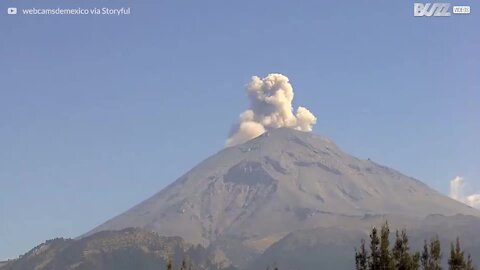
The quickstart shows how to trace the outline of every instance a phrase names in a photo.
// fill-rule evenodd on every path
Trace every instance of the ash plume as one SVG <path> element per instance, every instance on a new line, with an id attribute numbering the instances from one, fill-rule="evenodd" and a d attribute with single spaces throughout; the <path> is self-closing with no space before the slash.
<path id="1" fill-rule="evenodd" d="M 480 194 L 476 194 L 466 195 L 464 193 L 465 186 L 465 182 L 463 178 L 459 176 L 456 176 L 455 178 L 450 181 L 450 197 L 456 200 L 466 204 L 473 207 L 478 208 L 480 209 Z"/>
<path id="2" fill-rule="evenodd" d="M 312 131 L 312 127 L 316 122 L 317 118 L 305 107 L 298 107 L 294 114 L 292 103 L 294 96 L 294 92 L 288 78 L 281 74 L 270 74 L 264 78 L 253 76 L 246 88 L 246 92 L 250 102 L 249 109 L 240 114 L 239 122 L 232 130 L 229 137 L 226 141 L 226 146 L 231 146 L 245 142 L 260 135 L 269 130 L 282 127 L 287 127 L 302 131 Z"/>

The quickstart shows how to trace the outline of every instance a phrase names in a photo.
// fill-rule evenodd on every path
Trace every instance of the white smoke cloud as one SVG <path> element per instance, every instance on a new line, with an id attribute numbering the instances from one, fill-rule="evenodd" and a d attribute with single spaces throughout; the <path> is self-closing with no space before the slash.
<path id="1" fill-rule="evenodd" d="M 478 208 L 480 209 L 480 194 L 472 194 L 474 195 L 467 196 L 467 204 L 468 204 L 473 207 Z"/>
<path id="2" fill-rule="evenodd" d="M 464 195 L 464 193 L 465 183 L 463 178 L 459 176 L 456 177 L 450 181 L 450 197 L 456 200 L 476 208 L 480 208 L 480 194 Z"/>
<path id="3" fill-rule="evenodd" d="M 455 178 L 450 181 L 450 197 L 456 200 L 461 201 L 462 201 L 463 193 L 463 186 L 464 182 L 462 177 L 458 176 L 455 177 Z"/>
<path id="4" fill-rule="evenodd" d="M 264 78 L 253 76 L 246 88 L 247 95 L 250 102 L 250 108 L 241 114 L 239 123 L 235 127 L 226 141 L 226 146 L 231 146 L 245 142 L 260 135 L 269 130 L 282 127 L 287 127 L 303 131 L 311 131 L 317 119 L 309 110 L 304 107 L 298 107 L 295 114 L 293 110 L 292 103 L 294 96 L 293 89 L 287 77 L 281 74 L 270 74 Z"/>

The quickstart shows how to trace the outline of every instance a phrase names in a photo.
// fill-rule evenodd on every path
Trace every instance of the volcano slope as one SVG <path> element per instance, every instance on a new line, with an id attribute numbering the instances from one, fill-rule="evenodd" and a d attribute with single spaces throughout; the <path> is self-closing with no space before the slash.
<path id="1" fill-rule="evenodd" d="M 259 255 L 278 241 L 293 232 L 335 227 L 342 234 L 353 231 L 352 236 L 345 235 L 341 245 L 350 245 L 352 254 L 359 231 L 367 232 L 377 219 L 369 221 L 371 217 L 391 217 L 394 227 L 407 227 L 413 224 L 421 224 L 423 220 L 432 215 L 442 216 L 446 223 L 450 216 L 461 215 L 476 219 L 480 217 L 479 211 L 439 193 L 417 180 L 369 160 L 360 159 L 343 152 L 329 139 L 313 134 L 279 127 L 243 144 L 227 148 L 203 161 L 163 190 L 138 205 L 97 227 L 85 235 L 106 230 L 119 230 L 130 227 L 137 227 L 168 236 L 180 236 L 189 242 L 221 250 L 232 264 L 243 267 L 257 260 Z M 337 259 L 329 255 L 331 260 Z"/>

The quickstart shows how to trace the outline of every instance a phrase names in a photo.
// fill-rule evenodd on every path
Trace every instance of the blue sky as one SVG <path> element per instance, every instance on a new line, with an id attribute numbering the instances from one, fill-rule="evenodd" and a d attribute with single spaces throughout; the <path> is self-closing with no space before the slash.
<path id="1" fill-rule="evenodd" d="M 362 158 L 370 158 L 421 180 L 447 195 L 449 180 L 460 174 L 469 184 L 469 192 L 480 191 L 480 51 L 480 3 L 454 0 L 453 4 L 470 4 L 473 14 L 439 18 L 413 18 L 413 1 L 222 1 L 32 1 L 4 0 L 0 4 L 0 258 L 15 257 L 47 239 L 59 236 L 76 237 L 155 193 L 199 162 L 222 148 L 231 126 L 248 105 L 243 88 L 251 76 L 279 72 L 288 76 L 295 90 L 294 106 L 306 106 L 319 118 L 313 132 L 330 137 L 344 150 Z M 5 9 L 10 6 L 21 8 L 39 7 L 132 7 L 131 16 L 8 16 Z"/>

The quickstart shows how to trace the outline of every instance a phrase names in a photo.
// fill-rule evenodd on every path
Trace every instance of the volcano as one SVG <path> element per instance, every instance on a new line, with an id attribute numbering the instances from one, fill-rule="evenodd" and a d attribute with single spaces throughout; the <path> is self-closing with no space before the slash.
<path id="1" fill-rule="evenodd" d="M 354 231 L 367 231 L 372 222 L 387 218 L 406 228 L 412 224 L 421 224 L 426 219 L 438 216 L 447 218 L 459 215 L 479 219 L 480 211 L 452 199 L 430 188 L 420 181 L 367 159 L 359 159 L 344 152 L 329 139 L 314 134 L 286 128 L 279 128 L 267 132 L 262 135 L 243 144 L 226 148 L 203 161 L 157 194 L 90 231 L 87 235 L 106 230 L 120 230 L 131 227 L 136 227 L 168 236 L 179 236 L 189 242 L 221 251 L 229 263 L 243 267 L 254 261 L 266 250 L 297 231 Z M 357 237 L 346 237 L 344 232 L 339 232 L 351 247 L 350 252 L 356 244 Z M 338 228 L 324 230 L 320 228 Z"/>

